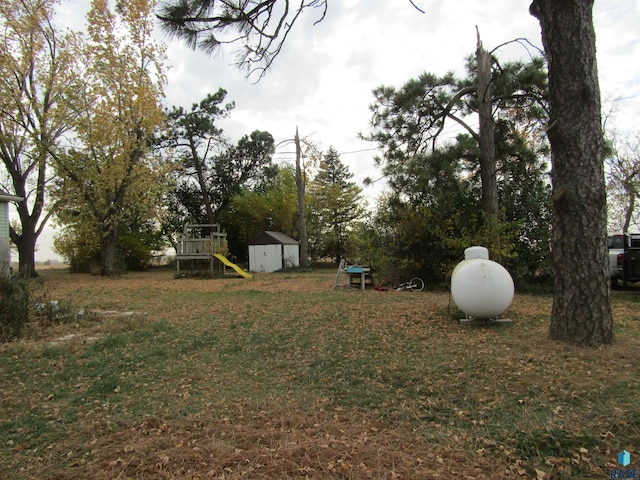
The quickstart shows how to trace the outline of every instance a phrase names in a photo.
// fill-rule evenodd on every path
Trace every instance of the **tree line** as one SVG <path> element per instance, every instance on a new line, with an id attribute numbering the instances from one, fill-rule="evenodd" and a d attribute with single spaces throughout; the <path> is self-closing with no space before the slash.
<path id="1" fill-rule="evenodd" d="M 166 59 L 163 46 L 151 38 L 156 6 L 152 0 L 122 0 L 112 8 L 106 0 L 93 0 L 87 19 L 87 33 L 60 32 L 53 26 L 55 0 L 8 0 L 1 8 L 4 39 L 0 47 L 0 152 L 6 172 L 3 186 L 27 200 L 18 205 L 18 222 L 11 227 L 11 238 L 18 248 L 20 273 L 35 276 L 34 243 L 51 217 L 65 229 L 55 246 L 80 269 L 92 265 L 107 276 L 123 268 L 142 268 L 149 253 L 170 244 L 184 223 L 221 223 L 229 234 L 231 253 L 242 259 L 248 239 L 263 230 L 272 229 L 293 235 L 304 220 L 310 260 L 346 257 L 370 263 L 392 277 L 414 272 L 441 284 L 466 245 L 483 243 L 524 283 L 554 279 L 553 336 L 587 344 L 608 343 L 612 338 L 607 275 L 604 270 L 606 223 L 603 162 L 607 149 L 601 131 L 599 95 L 593 67 L 593 53 L 591 3 L 584 0 L 570 7 L 545 0 L 534 0 L 530 9 L 542 25 L 546 57 L 504 64 L 478 40 L 476 53 L 469 58 L 466 76 L 424 74 L 399 88 L 383 86 L 375 90 L 370 132 L 362 134 L 383 152 L 375 161 L 382 168 L 391 189 L 368 214 L 363 208 L 362 191 L 335 149 L 307 152 L 305 170 L 273 163 L 274 139 L 268 131 L 254 131 L 232 143 L 216 123 L 234 109 L 222 88 L 188 109 L 180 106 L 162 109 Z M 274 0 L 229 5 L 219 13 L 216 1 L 194 13 L 179 3 L 166 2 L 158 15 L 169 32 L 209 51 L 230 42 L 244 44 L 243 66 L 264 76 L 298 16 L 307 8 L 317 8 L 323 21 L 328 1 L 301 2 L 300 7 L 283 10 L 291 19 L 272 18 Z M 631 222 L 638 181 L 621 156 L 612 155 L 608 189 L 625 203 L 625 226 Z M 463 131 L 456 138 L 441 138 L 446 123 L 457 123 Z M 589 101 L 574 101 L 570 95 L 590 91 Z M 575 26 L 558 37 L 554 24 Z M 478 130 L 467 121 L 476 114 L 480 119 Z M 582 312 L 581 307 L 593 302 L 599 307 Z M 219 36 L 236 30 L 243 35 Z M 557 69 L 558 61 L 572 68 Z M 575 45 L 571 53 L 560 46 Z"/>
<path id="2" fill-rule="evenodd" d="M 145 0 L 123 1 L 112 7 L 104 0 L 93 1 L 87 17 L 87 34 L 55 29 L 55 1 L 6 1 L 1 8 L 4 37 L 0 47 L 0 155 L 4 165 L 3 186 L 26 200 L 17 204 L 18 218 L 11 226 L 10 235 L 18 250 L 20 275 L 37 276 L 34 253 L 37 240 L 47 222 L 53 220 L 63 229 L 54 246 L 70 262 L 74 271 L 97 271 L 104 275 L 147 266 L 151 254 L 173 246 L 185 223 L 210 224 L 219 222 L 228 233 L 229 249 L 236 259 L 245 260 L 247 242 L 265 230 L 278 230 L 297 237 L 295 168 L 291 165 L 277 165 L 273 159 L 275 148 L 273 136 L 267 131 L 252 131 L 233 143 L 219 127 L 219 120 L 232 113 L 234 102 L 226 102 L 226 91 L 220 88 L 189 108 L 178 106 L 163 109 L 166 62 L 163 45 L 153 41 L 154 2 Z M 324 154 L 316 149 L 308 154 L 306 176 L 310 224 L 313 230 L 310 253 L 313 259 L 343 255 L 346 239 L 345 224 L 363 214 L 361 191 L 351 180 L 352 176 L 332 147 Z"/>

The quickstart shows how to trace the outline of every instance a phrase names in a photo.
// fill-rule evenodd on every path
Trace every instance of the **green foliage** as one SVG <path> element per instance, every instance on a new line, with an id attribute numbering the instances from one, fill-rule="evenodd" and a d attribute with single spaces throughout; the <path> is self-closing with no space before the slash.
<path id="1" fill-rule="evenodd" d="M 167 114 L 168 122 L 158 140 L 159 146 L 179 161 L 179 167 L 175 172 L 175 186 L 167 197 L 167 213 L 163 221 L 164 234 L 171 242 L 175 242 L 175 235 L 183 229 L 185 223 L 206 224 L 221 223 L 228 234 L 230 250 L 236 255 L 244 258 L 246 246 L 238 241 L 238 235 L 242 235 L 232 202 L 233 198 L 246 192 L 262 192 L 269 188 L 270 183 L 278 174 L 277 168 L 273 165 L 274 141 L 270 133 L 258 130 L 244 136 L 234 145 L 229 144 L 222 131 L 216 124 L 218 120 L 227 116 L 235 106 L 233 102 L 224 104 L 227 92 L 220 88 L 216 93 L 207 95 L 201 102 L 194 104 L 188 111 L 180 107 L 173 107 Z"/>
<path id="2" fill-rule="evenodd" d="M 163 228 L 169 240 L 174 243 L 176 233 L 181 232 L 185 223 L 208 224 L 216 223 L 216 211 L 218 207 L 211 196 L 212 184 L 212 158 L 220 153 L 226 146 L 226 140 L 223 134 L 223 130 L 216 125 L 217 120 L 227 117 L 235 106 L 233 102 L 223 104 L 228 93 L 220 87 L 214 94 L 208 94 L 198 103 L 194 103 L 189 110 L 175 106 L 165 112 L 166 122 L 161 132 L 157 135 L 156 142 L 167 154 L 177 160 L 179 166 L 174 172 L 174 187 L 167 197 L 167 214 L 163 221 Z"/>
<path id="3" fill-rule="evenodd" d="M 65 322 L 71 319 L 75 319 L 76 310 L 72 302 L 66 299 L 56 300 L 51 299 L 46 285 L 42 278 L 34 279 L 0 276 L 0 342 L 7 342 L 25 336 L 35 337 L 49 326 Z"/>
<path id="4" fill-rule="evenodd" d="M 68 226 L 58 235 L 54 238 L 54 251 L 62 256 L 69 263 L 71 272 L 76 273 L 82 272 L 99 271 L 101 259 L 100 248 L 100 238 L 98 232 L 93 229 L 87 224 L 77 224 L 72 227 Z"/>
<path id="5" fill-rule="evenodd" d="M 154 252 L 162 251 L 165 245 L 162 233 L 152 222 L 137 223 L 133 222 L 122 226 L 116 251 L 117 264 L 120 269 L 134 271 L 144 270 L 148 268 Z M 69 226 L 54 239 L 54 249 L 69 262 L 71 273 L 99 273 L 101 269 L 101 254 L 99 233 L 94 230 L 82 230 L 80 225 Z"/>
<path id="6" fill-rule="evenodd" d="M 87 16 L 88 34 L 79 47 L 77 55 L 83 58 L 84 68 L 73 99 L 74 123 L 73 148 L 56 157 L 55 166 L 59 178 L 53 193 L 58 204 L 57 214 L 59 222 L 68 228 L 68 236 L 87 232 L 95 242 L 92 249 L 85 249 L 84 258 L 92 256 L 89 250 L 100 249 L 100 268 L 105 275 L 116 273 L 117 251 L 120 233 L 138 222 L 154 220 L 173 165 L 150 151 L 152 135 L 163 119 L 160 103 L 165 82 L 163 63 L 165 59 L 163 48 L 151 39 L 153 24 L 153 2 L 141 1 L 119 2 L 114 11 L 107 2 L 94 2 Z M 66 248 L 74 250 L 73 239 L 66 243 Z"/>
<path id="7" fill-rule="evenodd" d="M 546 75 L 543 59 L 535 59 L 528 63 L 512 62 L 494 69 L 492 90 L 497 119 L 495 128 L 499 209 L 498 227 L 499 239 L 491 234 L 494 227 L 482 212 L 479 137 L 467 122 L 467 117 L 476 111 L 477 103 L 474 97 L 475 59 L 469 61 L 468 78 L 458 78 L 450 73 L 441 77 L 426 73 L 405 83 L 400 89 L 381 87 L 375 90 L 376 101 L 372 107 L 372 133 L 367 138 L 378 143 L 384 150 L 384 156 L 377 159 L 387 177 L 392 193 L 382 198 L 369 231 L 372 262 L 382 263 L 381 268 L 393 282 L 410 275 L 420 274 L 429 284 L 444 284 L 454 265 L 462 259 L 464 249 L 474 244 L 489 247 L 491 258 L 500 258 L 516 280 L 517 285 L 549 278 L 550 188 L 546 174 L 548 153 L 543 127 L 546 116 Z M 453 116 L 466 132 L 454 138 L 441 139 L 446 124 Z"/>
<path id="8" fill-rule="evenodd" d="M 20 336 L 28 321 L 29 317 L 30 291 L 29 280 L 0 276 L 0 341 L 5 342 Z"/>
<path id="9" fill-rule="evenodd" d="M 318 171 L 310 185 L 308 194 L 309 198 L 309 220 L 307 226 L 308 230 L 310 253 L 314 262 L 321 257 L 333 257 L 337 264 L 342 257 L 351 257 L 354 252 L 350 245 L 350 234 L 354 229 L 356 222 L 364 216 L 365 210 L 365 201 L 362 195 L 362 189 L 352 181 L 353 175 L 347 166 L 342 163 L 336 148 L 330 147 L 319 163 Z"/>
<path id="10" fill-rule="evenodd" d="M 428 285 L 443 283 L 450 268 L 460 257 L 460 251 L 456 246 L 448 245 L 443 241 L 446 231 L 460 224 L 460 213 L 431 207 L 424 205 L 413 205 L 393 196 L 382 197 L 370 233 L 375 254 L 372 254 L 372 264 L 380 273 L 381 280 L 393 284 L 409 277 L 417 275 L 422 277 Z M 474 218 L 464 218 L 466 227 L 474 229 Z"/>
<path id="11" fill-rule="evenodd" d="M 47 188 L 51 176 L 50 159 L 61 149 L 61 140 L 71 127 L 74 117 L 71 113 L 69 98 L 73 96 L 75 79 L 78 74 L 78 58 L 72 52 L 74 37 L 73 33 L 57 30 L 54 26 L 54 10 L 57 0 L 3 0 L 0 4 L 0 30 L 2 34 L 0 45 L 0 163 L 4 168 L 0 177 L 12 186 L 6 189 L 25 199 L 17 204 L 18 221 L 10 226 L 11 239 L 18 249 L 20 275 L 37 276 L 34 263 L 34 255 L 37 239 L 49 217 Z"/>
<path id="12" fill-rule="evenodd" d="M 149 266 L 153 256 L 153 253 L 162 251 L 165 245 L 161 232 L 151 222 L 147 222 L 140 225 L 132 224 L 127 226 L 128 228 L 121 233 L 117 254 L 119 260 L 128 271 L 137 271 L 146 270 Z"/>
<path id="13" fill-rule="evenodd" d="M 368 238 L 368 255 L 373 266 L 381 272 L 381 277 L 393 284 L 408 276 L 419 275 L 430 285 L 445 284 L 453 268 L 463 257 L 464 250 L 471 245 L 483 245 L 490 249 L 492 255 L 499 256 L 514 278 L 518 287 L 542 281 L 549 281 L 549 201 L 548 186 L 542 182 L 524 200 L 526 205 L 522 206 L 519 198 L 510 197 L 508 189 L 501 189 L 501 197 L 505 206 L 501 211 L 500 232 L 501 244 L 492 246 L 483 213 L 478 209 L 479 195 L 477 186 L 461 177 L 442 175 L 434 176 L 438 179 L 437 189 L 406 189 L 407 195 L 389 194 L 380 199 L 372 222 L 362 234 Z M 414 181 L 420 183 L 418 177 L 413 177 Z"/>
<path id="14" fill-rule="evenodd" d="M 297 225 L 297 195 L 294 170 L 290 167 L 278 167 L 276 176 L 257 189 L 244 189 L 233 197 L 228 207 L 222 213 L 221 219 L 230 237 L 234 238 L 245 252 L 247 243 L 265 231 L 269 230 L 281 232 L 294 238 L 298 236 Z M 236 254 L 238 258 L 244 258 L 241 252 L 237 250 Z"/>
<path id="15" fill-rule="evenodd" d="M 177 148 L 183 151 L 186 147 L 190 148 L 192 144 L 198 150 L 208 142 L 222 139 L 223 130 L 216 126 L 216 120 L 227 117 L 235 106 L 234 101 L 223 105 L 227 94 L 226 90 L 220 88 L 215 93 L 206 95 L 199 103 L 194 103 L 189 111 L 179 106 L 175 106 L 166 111 L 167 122 L 165 130 L 161 135 L 159 139 L 163 144 Z M 195 160 L 190 152 L 186 151 L 182 157 L 185 164 L 195 166 Z"/>
<path id="16" fill-rule="evenodd" d="M 278 169 L 272 164 L 272 156 L 275 150 L 273 135 L 266 131 L 255 130 L 251 134 L 241 137 L 235 146 L 230 146 L 213 159 L 211 192 L 213 199 L 219 210 L 224 209 L 231 201 L 232 197 L 244 188 L 259 191 L 267 187 L 276 174 Z"/>

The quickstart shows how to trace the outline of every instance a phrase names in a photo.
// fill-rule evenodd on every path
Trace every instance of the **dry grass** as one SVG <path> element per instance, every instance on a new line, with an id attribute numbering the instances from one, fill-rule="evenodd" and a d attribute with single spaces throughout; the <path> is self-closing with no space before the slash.
<path id="1" fill-rule="evenodd" d="M 3 417 L 0 423 L 0 470 L 10 478 L 95 479 L 303 478 L 320 479 L 465 478 L 605 478 L 615 466 L 615 453 L 624 448 L 631 452 L 632 464 L 640 448 L 639 346 L 640 296 L 636 291 L 615 292 L 616 344 L 602 349 L 582 349 L 550 341 L 546 336 L 551 300 L 547 297 L 517 296 L 507 315 L 515 321 L 511 327 L 460 327 L 446 293 L 331 291 L 334 272 L 267 274 L 248 280 L 231 278 L 221 280 L 173 279 L 173 272 L 130 274 L 114 280 L 55 271 L 45 272 L 48 299 L 64 299 L 89 313 L 76 322 L 55 326 L 34 337 L 0 347 Z"/>

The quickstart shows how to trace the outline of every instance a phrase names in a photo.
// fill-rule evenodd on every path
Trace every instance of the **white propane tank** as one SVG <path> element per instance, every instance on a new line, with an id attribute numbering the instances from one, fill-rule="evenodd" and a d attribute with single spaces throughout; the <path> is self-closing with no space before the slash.
<path id="1" fill-rule="evenodd" d="M 501 265 L 488 259 L 488 251 L 485 247 L 476 246 L 465 249 L 465 260 L 459 263 L 453 271 L 451 279 L 451 293 L 454 301 L 460 310 L 470 317 L 478 319 L 488 319 L 497 317 L 507 309 L 513 300 L 514 292 L 514 285 L 512 277 L 506 269 Z"/>

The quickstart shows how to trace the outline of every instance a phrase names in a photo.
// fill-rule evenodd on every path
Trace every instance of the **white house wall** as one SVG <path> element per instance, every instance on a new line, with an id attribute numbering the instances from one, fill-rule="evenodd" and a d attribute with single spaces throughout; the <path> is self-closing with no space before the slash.
<path id="1" fill-rule="evenodd" d="M 9 238 L 9 218 L 8 216 L 9 204 L 5 202 L 0 201 L 0 238 Z"/>
<path id="2" fill-rule="evenodd" d="M 8 203 L 0 202 L 0 275 L 5 276 L 9 274 L 11 261 L 10 256 L 9 227 L 8 210 Z"/>

